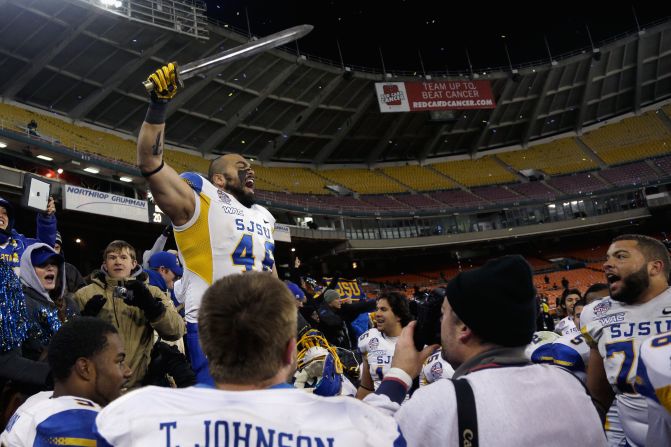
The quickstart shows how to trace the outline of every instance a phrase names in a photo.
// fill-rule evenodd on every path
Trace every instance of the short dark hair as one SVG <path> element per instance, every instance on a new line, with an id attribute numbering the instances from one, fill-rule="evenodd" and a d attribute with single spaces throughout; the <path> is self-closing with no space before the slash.
<path id="1" fill-rule="evenodd" d="M 560 299 L 560 306 L 565 309 L 566 307 L 566 299 L 568 295 L 578 295 L 579 299 L 580 299 L 584 298 L 579 289 L 573 288 L 571 289 L 564 289 L 564 290 Z"/>
<path id="2" fill-rule="evenodd" d="M 295 338 L 297 330 L 297 311 L 294 297 L 286 285 L 269 272 L 250 272 L 243 274 L 229 275 L 215 282 L 204 294 L 199 313 L 198 329 L 202 349 L 208 360 L 211 375 L 216 382 L 240 384 L 255 384 L 273 377 L 284 365 L 285 348 L 290 339 Z"/>
<path id="3" fill-rule="evenodd" d="M 585 292 L 583 296 L 586 297 L 590 294 L 592 293 L 596 293 L 610 288 L 609 287 L 608 285 L 604 283 L 595 283 L 590 286 Z"/>
<path id="4" fill-rule="evenodd" d="M 384 299 L 388 302 L 393 314 L 400 318 L 401 327 L 405 327 L 408 323 L 414 319 L 410 311 L 408 300 L 405 295 L 398 292 L 391 292 L 383 294 L 376 300 Z"/>
<path id="5" fill-rule="evenodd" d="M 220 156 L 212 160 L 211 161 L 208 168 L 208 180 L 212 181 L 213 176 L 221 169 L 221 160 L 223 156 L 224 155 L 220 155 Z"/>
<path id="6" fill-rule="evenodd" d="M 662 260 L 665 276 L 668 280 L 671 269 L 671 260 L 668 249 L 666 247 L 662 242 L 654 238 L 648 236 L 637 234 L 626 234 L 615 237 L 612 241 L 613 243 L 618 241 L 627 240 L 631 240 L 636 241 L 647 262 L 658 260 Z"/>
<path id="7" fill-rule="evenodd" d="M 575 308 L 579 306 L 583 306 L 583 307 L 587 305 L 586 300 L 583 298 L 581 298 L 581 299 L 577 301 L 574 307 L 574 314 L 575 312 Z"/>
<path id="8" fill-rule="evenodd" d="M 117 329 L 109 323 L 98 318 L 81 316 L 69 321 L 62 326 L 51 339 L 48 349 L 48 362 L 52 371 L 53 378 L 58 381 L 66 380 L 71 373 L 73 367 L 79 358 L 91 358 L 105 349 L 107 342 L 107 335 L 118 333 Z"/>

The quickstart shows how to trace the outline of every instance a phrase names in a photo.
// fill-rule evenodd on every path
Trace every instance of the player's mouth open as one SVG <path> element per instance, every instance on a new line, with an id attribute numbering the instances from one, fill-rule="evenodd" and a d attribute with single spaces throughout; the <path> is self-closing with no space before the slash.
<path id="1" fill-rule="evenodd" d="M 618 276 L 614 274 L 607 274 L 606 277 L 608 283 L 611 284 L 612 284 L 620 280 L 621 278 Z"/>
<path id="2" fill-rule="evenodd" d="M 255 188 L 254 187 L 254 183 L 255 183 L 253 178 L 246 179 L 245 186 L 251 189 Z"/>

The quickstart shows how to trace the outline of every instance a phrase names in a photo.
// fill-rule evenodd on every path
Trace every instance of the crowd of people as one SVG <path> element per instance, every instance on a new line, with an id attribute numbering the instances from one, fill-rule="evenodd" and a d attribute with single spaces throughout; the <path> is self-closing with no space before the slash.
<path id="1" fill-rule="evenodd" d="M 173 222 L 139 261 L 136 248 L 121 240 L 110 241 L 103 253 L 100 269 L 90 273 L 86 282 L 60 251 L 53 200 L 39 217 L 35 239 L 26 238 L 13 228 L 15 210 L 8 201 L 0 199 L 0 376 L 2 383 L 2 446 L 55 445 L 128 446 L 132 445 L 433 446 L 437 445 L 556 446 L 657 446 L 671 443 L 671 369 L 667 363 L 671 344 L 671 292 L 668 285 L 671 262 L 667 248 L 657 240 L 640 234 L 615 237 L 604 256 L 604 282 L 583 291 L 565 284 L 559 307 L 563 317 L 550 328 L 533 283 L 533 270 L 521 255 L 509 255 L 489 260 L 482 267 L 458 273 L 434 296 L 442 307 L 433 311 L 435 326 L 418 327 L 420 302 L 412 302 L 405 294 L 387 291 L 375 300 L 346 301 L 339 292 L 338 275 L 319 287 L 290 268 L 287 281 L 279 280 L 274 260 L 273 216 L 254 201 L 255 174 L 248 160 L 234 153 L 213 160 L 207 175 L 175 172 L 162 158 L 167 105 L 179 90 L 175 66 L 169 63 L 149 76 L 154 86 L 148 111 L 138 138 L 138 167 L 148 182 L 155 201 Z M 416 343 L 415 333 L 429 333 L 436 342 Z M 177 252 L 163 251 L 170 236 L 176 240 Z"/>

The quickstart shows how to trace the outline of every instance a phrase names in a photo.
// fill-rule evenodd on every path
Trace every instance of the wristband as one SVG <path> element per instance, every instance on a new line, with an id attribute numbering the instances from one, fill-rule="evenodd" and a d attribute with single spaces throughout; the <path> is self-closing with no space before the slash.
<path id="1" fill-rule="evenodd" d="M 167 102 L 157 102 L 151 101 L 145 117 L 145 122 L 156 125 L 164 124 L 166 120 L 167 108 Z"/>
<path id="2" fill-rule="evenodd" d="M 391 379 L 398 381 L 405 384 L 407 390 L 412 386 L 412 377 L 406 372 L 400 368 L 396 367 L 392 367 L 384 376 L 384 380 Z"/>
<path id="3" fill-rule="evenodd" d="M 149 172 L 146 172 L 140 171 L 140 173 L 144 178 L 148 178 L 157 173 L 164 167 L 164 161 L 162 160 L 160 166 L 155 169 Z"/>

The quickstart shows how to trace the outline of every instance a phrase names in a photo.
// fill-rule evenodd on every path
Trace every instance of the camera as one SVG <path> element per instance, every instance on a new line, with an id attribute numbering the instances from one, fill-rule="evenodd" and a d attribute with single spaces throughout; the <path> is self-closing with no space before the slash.
<path id="1" fill-rule="evenodd" d="M 441 287 L 432 290 L 425 299 L 417 300 L 414 309 L 417 321 L 414 333 L 414 343 L 417 350 L 422 350 L 425 346 L 435 344 L 440 344 L 441 340 L 440 334 L 441 330 L 441 309 L 446 293 L 446 289 Z"/>
<path id="2" fill-rule="evenodd" d="M 125 287 L 121 286 L 115 286 L 113 290 L 113 297 L 118 298 L 120 298 L 127 302 L 132 302 L 133 300 L 133 292 Z"/>

